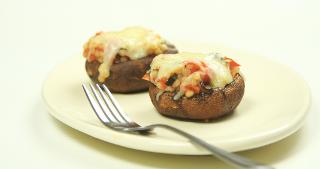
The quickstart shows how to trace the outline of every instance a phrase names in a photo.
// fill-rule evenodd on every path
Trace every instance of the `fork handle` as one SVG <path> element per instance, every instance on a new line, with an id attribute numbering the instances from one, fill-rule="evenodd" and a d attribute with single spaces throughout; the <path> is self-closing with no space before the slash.
<path id="1" fill-rule="evenodd" d="M 212 155 L 218 158 L 227 163 L 232 165 L 237 168 L 256 169 L 273 169 L 273 167 L 267 166 L 251 160 L 233 153 L 228 152 L 224 150 L 214 146 L 192 135 L 177 128 L 168 125 L 162 124 L 155 124 L 144 127 L 143 127 L 139 129 L 151 130 L 158 127 L 160 128 L 164 128 L 172 131 L 178 134 L 187 138 L 193 143 L 203 147 L 204 148 L 211 152 Z"/>

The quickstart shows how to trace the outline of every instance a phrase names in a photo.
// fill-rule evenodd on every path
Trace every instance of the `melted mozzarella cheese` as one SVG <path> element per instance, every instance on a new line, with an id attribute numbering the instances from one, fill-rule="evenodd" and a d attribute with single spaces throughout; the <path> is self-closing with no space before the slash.
<path id="1" fill-rule="evenodd" d="M 191 60 L 189 59 L 202 58 L 206 56 L 203 54 L 192 53 L 182 52 L 184 53 L 174 54 L 163 54 L 159 55 L 153 59 L 153 61 L 151 64 L 151 70 L 158 70 L 157 73 L 157 78 L 169 78 L 172 74 L 177 73 L 181 73 L 181 72 L 184 67 L 184 61 Z"/>
<path id="2" fill-rule="evenodd" d="M 222 88 L 233 81 L 233 78 L 230 71 L 228 64 L 224 60 L 219 54 L 212 54 L 190 53 L 181 53 L 177 54 L 162 54 L 155 57 L 151 65 L 150 78 L 153 83 L 161 89 L 162 84 L 160 84 L 160 79 L 166 79 L 170 78 L 173 74 L 177 74 L 186 77 L 181 77 L 180 91 L 183 90 L 182 86 L 186 86 L 189 84 L 195 86 L 201 82 L 200 76 L 199 71 L 204 74 L 208 74 L 210 78 L 211 82 L 210 84 L 212 88 Z M 189 62 L 199 63 L 203 62 L 206 66 L 206 70 L 202 69 L 197 72 L 186 75 L 182 73 L 185 71 L 185 65 Z M 207 70 L 209 72 L 203 72 Z"/>
<path id="3" fill-rule="evenodd" d="M 208 65 L 210 72 L 209 76 L 210 76 L 212 87 L 217 87 L 222 88 L 233 81 L 233 78 L 228 65 L 222 58 L 220 55 L 221 54 L 215 53 L 217 54 L 211 54 L 205 57 L 206 62 Z"/>
<path id="4" fill-rule="evenodd" d="M 162 53 L 167 50 L 167 46 L 164 39 L 163 39 L 157 34 L 150 30 L 139 27 L 130 27 L 118 32 L 101 32 L 90 38 L 88 42 L 84 46 L 84 57 L 86 57 L 88 61 L 97 60 L 102 63 L 99 68 L 99 74 L 98 81 L 103 82 L 109 75 L 109 70 L 116 56 L 119 55 L 125 57 L 127 57 L 131 60 L 136 60 L 147 56 L 151 54 L 155 54 L 156 55 Z"/>

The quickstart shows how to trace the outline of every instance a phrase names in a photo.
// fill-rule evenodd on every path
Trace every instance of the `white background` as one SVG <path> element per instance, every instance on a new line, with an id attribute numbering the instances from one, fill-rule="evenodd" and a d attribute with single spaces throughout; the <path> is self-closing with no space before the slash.
<path id="1" fill-rule="evenodd" d="M 0 0 L 0 53 L 1 61 L 0 71 L 2 80 L 0 90 L 1 117 L 0 124 L 0 168 L 56 168 L 65 169 L 78 168 L 172 168 L 229 168 L 225 164 L 210 156 L 179 156 L 158 154 L 126 149 L 100 141 L 83 134 L 64 125 L 51 117 L 48 113 L 41 99 L 41 86 L 48 72 L 56 65 L 73 55 L 82 51 L 82 46 L 87 39 L 96 32 L 102 30 L 114 30 L 133 25 L 140 25 L 153 29 L 168 39 L 189 40 L 200 42 L 219 43 L 229 47 L 254 52 L 287 65 L 303 76 L 309 85 L 312 93 L 312 104 L 309 111 L 309 115 L 303 128 L 293 135 L 277 143 L 260 148 L 239 153 L 244 156 L 271 164 L 278 168 L 298 169 L 305 168 L 319 168 L 320 136 L 319 132 L 320 124 L 319 114 L 320 88 L 319 71 L 320 57 L 320 1 L 287 0 L 251 1 L 246 0 L 238 1 L 173 1 L 167 0 L 157 1 L 153 0 L 145 1 L 138 0 L 132 1 L 108 1 L 104 0 L 98 1 L 91 0 L 87 2 L 55 0 L 51 1 L 45 0 L 16 1 Z"/>

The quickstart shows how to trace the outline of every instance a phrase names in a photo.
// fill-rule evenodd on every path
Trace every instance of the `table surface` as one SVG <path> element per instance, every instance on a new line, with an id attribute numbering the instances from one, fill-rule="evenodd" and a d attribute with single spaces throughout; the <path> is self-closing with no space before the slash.
<path id="1" fill-rule="evenodd" d="M 312 93 L 312 102 L 305 125 L 296 133 L 279 142 L 259 148 L 238 153 L 244 156 L 273 165 L 277 168 L 299 169 L 320 167 L 317 161 L 320 144 L 320 135 L 318 131 L 320 124 L 319 112 L 320 90 L 319 70 L 320 38 L 319 1 L 290 0 L 284 1 L 271 0 L 265 1 L 181 1 L 144 1 L 140 0 L 132 1 L 99 1 L 93 0 L 85 2 L 54 0 L 32 0 L 28 1 L 2 0 L 0 4 L 0 26 L 1 75 L 3 79 L 0 90 L 1 94 L 0 101 L 2 107 L 0 129 L 1 136 L 0 143 L 0 168 L 52 168 L 71 169 L 94 168 L 160 168 L 231 168 L 211 156 L 183 156 L 158 154 L 128 149 L 107 143 L 88 136 L 61 123 L 49 115 L 41 98 L 41 90 L 42 84 L 48 73 L 56 65 L 73 55 L 81 52 L 83 43 L 94 33 L 101 30 L 114 30 L 133 25 L 140 25 L 153 29 L 168 39 L 172 39 L 223 44 L 229 47 L 254 52 L 287 65 L 303 76 L 309 85 Z"/>

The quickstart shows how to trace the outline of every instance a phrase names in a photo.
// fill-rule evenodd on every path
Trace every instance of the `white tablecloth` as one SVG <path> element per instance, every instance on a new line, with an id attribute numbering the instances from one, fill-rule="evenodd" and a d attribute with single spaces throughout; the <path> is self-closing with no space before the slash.
<path id="1" fill-rule="evenodd" d="M 97 140 L 68 127 L 51 117 L 48 113 L 41 99 L 41 86 L 49 71 L 55 66 L 74 54 L 81 52 L 82 46 L 87 39 L 96 32 L 102 30 L 114 30 L 133 25 L 140 25 L 153 29 L 168 39 L 186 40 L 200 42 L 218 43 L 230 47 L 257 53 L 265 56 L 275 61 L 288 65 L 304 77 L 310 86 L 312 94 L 312 102 L 306 122 L 303 128 L 291 136 L 279 142 L 260 148 L 239 153 L 256 160 L 268 163 L 278 168 L 298 169 L 305 168 L 318 168 L 320 137 L 319 133 L 320 123 L 319 113 L 320 87 L 319 73 L 320 37 L 319 1 L 290 0 L 248 1 L 175 1 L 165 0 L 159 1 L 145 0 L 125 1 L 121 0 L 113 1 L 93 0 L 84 2 L 56 0 L 52 1 L 46 0 L 42 1 L 38 0 L 23 1 L 13 0 L 1 0 L 0 5 L 0 50 L 1 64 L 0 69 L 2 79 L 0 91 L 1 116 L 0 127 L 0 168 L 30 168 L 34 169 L 51 168 L 69 169 L 100 168 L 213 168 L 230 168 L 211 156 L 180 156 L 151 153 L 127 149 Z"/>

